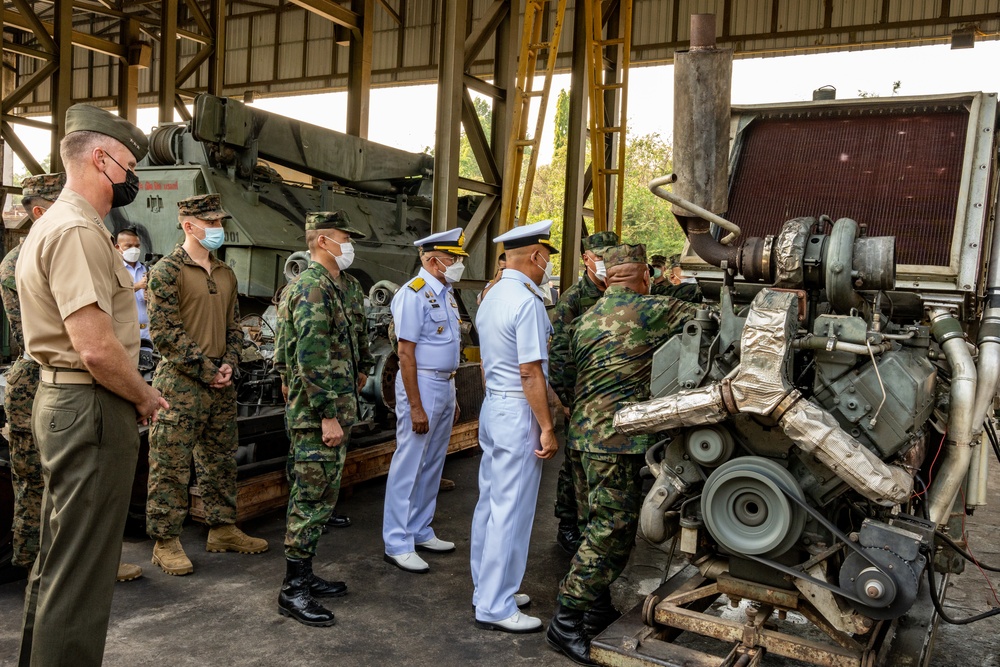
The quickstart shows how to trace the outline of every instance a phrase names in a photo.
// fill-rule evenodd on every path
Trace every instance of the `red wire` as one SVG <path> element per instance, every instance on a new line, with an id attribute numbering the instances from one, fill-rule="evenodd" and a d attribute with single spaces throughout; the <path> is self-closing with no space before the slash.
<path id="1" fill-rule="evenodd" d="M 965 500 L 964 489 L 960 489 L 963 505 L 962 521 L 961 525 L 962 537 L 966 545 L 966 550 L 972 558 L 974 563 L 986 581 L 998 605 L 1000 605 L 1000 598 L 997 593 L 986 573 L 979 564 L 973 553 L 966 533 L 965 524 L 965 519 L 966 515 L 964 510 Z M 933 564 L 928 565 L 933 567 Z"/>
<path id="2" fill-rule="evenodd" d="M 938 448 L 928 472 L 928 479 L 927 483 L 924 487 L 924 490 L 912 496 L 913 499 L 917 498 L 926 493 L 931 485 L 934 466 L 943 448 L 943 444 L 947 433 L 947 429 L 943 434 Z"/>

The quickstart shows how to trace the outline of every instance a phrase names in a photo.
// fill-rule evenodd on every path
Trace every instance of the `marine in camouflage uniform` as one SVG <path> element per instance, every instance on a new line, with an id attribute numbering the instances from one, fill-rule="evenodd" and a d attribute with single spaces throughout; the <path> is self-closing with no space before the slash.
<path id="1" fill-rule="evenodd" d="M 618 236 L 613 232 L 598 232 L 583 239 L 582 244 L 585 269 L 584 275 L 562 295 L 550 314 L 553 330 L 549 353 L 549 382 L 564 407 L 571 409 L 574 403 L 574 388 L 576 376 L 576 368 L 570 353 L 570 345 L 576 320 L 594 305 L 603 293 L 604 285 L 594 279 L 595 269 L 592 257 L 600 259 L 605 248 L 619 244 Z M 579 515 L 569 458 L 566 454 L 558 475 L 555 505 L 555 515 L 560 521 L 556 542 L 568 553 L 572 554 L 578 546 L 583 517 Z"/>
<path id="2" fill-rule="evenodd" d="M 239 362 L 243 339 L 237 300 L 237 280 L 231 268 L 209 252 L 221 245 L 221 235 L 208 234 L 211 229 L 222 233 L 221 223 L 229 214 L 222 210 L 219 194 L 190 197 L 177 203 L 186 241 L 152 267 L 148 274 L 150 335 L 162 358 L 152 383 L 170 404 L 149 431 L 150 458 L 147 505 L 147 533 L 157 541 L 152 560 L 169 574 L 183 575 L 193 570 L 178 541 L 188 512 L 190 469 L 193 458 L 209 531 L 207 550 L 258 553 L 267 549 L 266 540 L 248 537 L 236 528 L 236 453 L 238 445 L 236 395 L 231 376 Z"/>
<path id="3" fill-rule="evenodd" d="M 9 453 L 15 498 L 13 522 L 12 564 L 30 569 L 38 553 L 41 506 L 44 484 L 39 453 L 32 436 L 31 425 L 31 407 L 39 381 L 39 364 L 23 354 L 16 358 L 6 373 L 6 389 L 4 395 L 4 409 L 9 428 Z M 18 244 L 0 261 L 0 294 L 17 350 L 25 351 L 15 276 L 15 267 L 21 248 Z M 22 203 L 33 222 L 35 207 L 47 209 L 58 197 L 65 183 L 65 173 L 27 177 L 22 183 Z"/>
<path id="4" fill-rule="evenodd" d="M 589 660 L 589 639 L 604 629 L 617 615 L 611 603 L 609 585 L 622 573 L 634 542 L 642 498 L 640 472 L 651 436 L 624 436 L 613 430 L 613 415 L 623 404 L 648 400 L 653 351 L 681 329 L 684 322 L 695 315 L 696 306 L 668 297 L 649 296 L 636 292 L 637 286 L 649 289 L 644 246 L 623 245 L 605 250 L 604 257 L 610 282 L 602 298 L 577 321 L 570 348 L 577 367 L 575 404 L 569 423 L 567 446 L 572 464 L 578 504 L 585 509 L 586 521 L 580 545 L 559 588 L 557 614 L 550 626 L 550 638 L 555 634 L 555 641 L 585 647 Z M 636 273 L 630 265 L 643 266 L 642 273 Z"/>
<path id="5" fill-rule="evenodd" d="M 344 272 L 354 255 L 349 239 L 366 237 L 352 226 L 345 211 L 310 213 L 305 224 L 312 262 L 283 292 L 278 309 L 278 324 L 275 343 L 275 365 L 287 396 L 286 417 L 291 440 L 288 463 L 289 493 L 285 542 L 286 574 L 279 597 L 279 613 L 311 626 L 334 625 L 334 615 L 312 598 L 316 597 L 336 597 L 348 592 L 345 583 L 324 581 L 312 573 L 312 562 L 322 530 L 336 504 L 352 425 L 359 418 L 358 391 L 375 361 L 369 352 L 361 283 Z"/>
<path id="6" fill-rule="evenodd" d="M 692 303 L 702 303 L 703 295 L 697 282 L 684 282 L 672 283 L 674 279 L 682 280 L 675 271 L 680 268 L 679 255 L 672 255 L 669 260 L 662 255 L 654 255 L 651 259 L 651 264 L 655 267 L 661 268 L 664 278 L 653 282 L 650 292 L 652 295 L 663 296 L 668 296 Z"/>

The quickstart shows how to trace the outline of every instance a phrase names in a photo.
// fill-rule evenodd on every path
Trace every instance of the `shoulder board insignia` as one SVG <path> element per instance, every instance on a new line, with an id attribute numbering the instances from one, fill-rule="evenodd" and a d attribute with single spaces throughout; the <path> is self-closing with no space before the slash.
<path id="1" fill-rule="evenodd" d="M 542 299 L 542 297 L 537 288 L 533 287 L 529 282 L 523 282 L 524 286 L 537 298 Z"/>
<path id="2" fill-rule="evenodd" d="M 426 283 L 424 279 L 417 277 L 408 284 L 409 288 L 415 292 L 419 292 L 423 288 Z"/>

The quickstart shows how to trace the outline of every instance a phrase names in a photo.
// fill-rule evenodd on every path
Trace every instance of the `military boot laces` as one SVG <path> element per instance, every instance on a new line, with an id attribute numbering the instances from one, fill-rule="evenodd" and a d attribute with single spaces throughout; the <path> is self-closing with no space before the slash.
<path id="1" fill-rule="evenodd" d="M 153 549 L 152 564 L 159 566 L 166 574 L 177 576 L 190 574 L 193 570 L 193 565 L 186 555 L 178 537 L 163 539 L 158 539 Z"/>
<path id="2" fill-rule="evenodd" d="M 334 614 L 314 600 L 310 590 L 312 578 L 310 559 L 286 559 L 286 575 L 282 585 L 278 600 L 278 610 L 280 615 L 292 618 L 297 621 L 308 626 L 319 627 L 329 627 L 336 623 Z"/>
<path id="3" fill-rule="evenodd" d="M 262 553 L 268 549 L 268 543 L 265 539 L 249 537 L 233 524 L 210 527 L 206 545 L 206 550 L 210 552 L 233 552 L 249 554 Z"/>

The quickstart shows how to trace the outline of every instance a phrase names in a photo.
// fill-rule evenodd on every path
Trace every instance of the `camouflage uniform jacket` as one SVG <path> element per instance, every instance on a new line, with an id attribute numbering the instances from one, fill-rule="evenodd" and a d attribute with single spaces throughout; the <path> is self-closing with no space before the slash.
<path id="1" fill-rule="evenodd" d="M 357 382 L 359 373 L 367 373 L 373 364 L 364 327 L 362 290 L 356 279 L 342 272 L 336 279 L 319 263 L 313 261 L 283 292 L 278 308 L 278 326 L 275 342 L 275 368 L 288 388 L 287 421 L 291 429 L 320 429 L 324 418 L 336 418 L 345 431 L 358 419 Z"/>
<path id="2" fill-rule="evenodd" d="M 9 252 L 0 263 L 0 294 L 10 327 L 11 333 L 20 352 L 24 350 L 24 343 L 20 307 L 18 299 L 15 278 L 15 266 L 22 246 L 18 245 Z"/>
<path id="3" fill-rule="evenodd" d="M 704 300 L 700 287 L 697 283 L 682 283 L 678 285 L 674 285 L 665 280 L 663 283 L 651 285 L 651 295 L 664 296 L 668 296 L 688 302 L 693 303 L 700 303 Z"/>
<path id="4" fill-rule="evenodd" d="M 571 449 L 592 453 L 617 454 L 643 454 L 652 442 L 651 435 L 628 437 L 617 433 L 613 427 L 614 413 L 625 404 L 648 400 L 653 351 L 682 329 L 683 323 L 695 315 L 696 306 L 673 298 L 641 295 L 618 285 L 611 285 L 599 301 L 577 321 L 571 345 L 571 352 L 577 366 L 576 401 L 570 418 L 567 445 Z"/>
<path id="5" fill-rule="evenodd" d="M 148 270 L 147 296 L 149 304 L 150 335 L 157 350 L 162 357 L 163 370 L 175 371 L 207 385 L 211 383 L 222 364 L 228 364 L 235 370 L 240 360 L 244 335 L 240 323 L 240 316 L 235 288 L 229 298 L 226 322 L 226 339 L 225 352 L 218 367 L 203 351 L 195 340 L 186 332 L 181 314 L 180 293 L 178 278 L 183 265 L 199 266 L 188 254 L 180 244 Z M 213 277 L 219 271 L 226 271 L 232 274 L 232 269 L 212 254 L 210 258 Z M 233 274 L 232 283 L 236 282 Z"/>
<path id="6" fill-rule="evenodd" d="M 549 353 L 549 383 L 564 406 L 572 407 L 574 398 L 574 388 L 576 377 L 576 368 L 570 352 L 570 346 L 574 328 L 578 318 L 595 304 L 603 294 L 586 273 L 582 278 L 562 295 L 550 314 L 553 329 Z"/>

